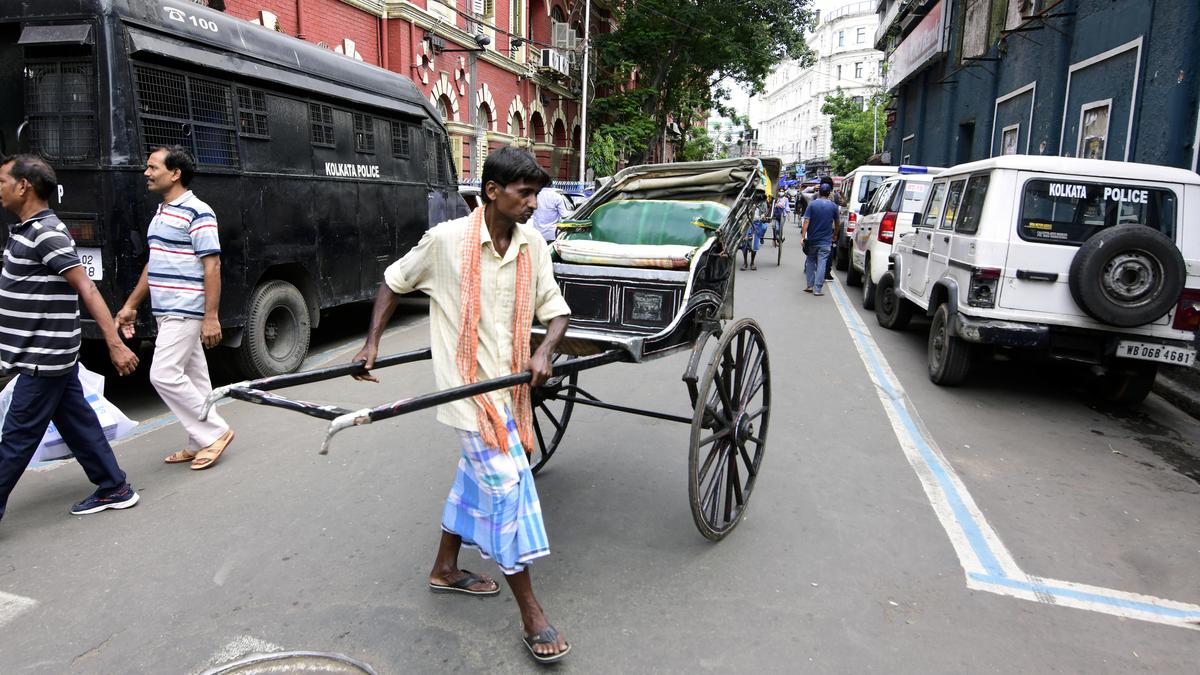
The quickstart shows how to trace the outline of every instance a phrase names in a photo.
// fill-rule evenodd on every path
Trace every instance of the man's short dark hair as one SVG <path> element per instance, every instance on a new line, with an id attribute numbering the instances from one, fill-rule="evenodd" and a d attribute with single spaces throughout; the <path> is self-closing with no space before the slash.
<path id="1" fill-rule="evenodd" d="M 40 199 L 49 202 L 56 193 L 58 183 L 55 171 L 44 159 L 36 155 L 24 154 L 18 154 L 0 159 L 0 167 L 12 163 L 10 171 L 14 179 L 19 181 L 23 179 L 29 182 L 34 192 Z"/>
<path id="2" fill-rule="evenodd" d="M 485 187 L 489 181 L 494 182 L 503 187 L 511 183 L 523 180 L 539 184 L 539 189 L 551 184 L 551 177 L 537 162 L 534 156 L 526 151 L 511 147 L 505 147 L 489 154 L 484 164 L 481 179 L 481 198 L 484 203 L 490 202 Z"/>
<path id="3" fill-rule="evenodd" d="M 189 186 L 195 171 L 195 160 L 187 149 L 179 145 L 157 147 L 154 152 L 165 151 L 164 166 L 169 171 L 180 170 L 180 182 L 185 188 Z"/>

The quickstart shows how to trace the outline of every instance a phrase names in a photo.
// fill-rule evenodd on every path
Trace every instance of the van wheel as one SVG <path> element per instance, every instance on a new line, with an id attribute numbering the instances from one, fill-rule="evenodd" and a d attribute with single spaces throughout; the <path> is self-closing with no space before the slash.
<path id="1" fill-rule="evenodd" d="M 871 310 L 875 308 L 877 287 L 875 283 L 872 282 L 872 278 L 870 266 L 871 263 L 870 258 L 866 258 L 864 266 L 865 270 L 863 276 L 863 288 L 862 307 L 867 310 Z"/>
<path id="2" fill-rule="evenodd" d="M 876 290 L 876 304 L 875 308 L 877 321 L 881 327 L 893 330 L 902 330 L 908 326 L 913 315 L 913 305 L 905 299 L 898 297 L 895 292 L 894 277 L 892 272 L 886 272 L 881 278 Z"/>
<path id="3" fill-rule="evenodd" d="M 1075 303 L 1094 319 L 1117 327 L 1133 327 L 1153 322 L 1166 314 L 1177 302 L 1184 285 L 1185 265 L 1182 255 L 1172 240 L 1160 232 L 1145 225 L 1126 224 L 1103 229 L 1081 245 L 1070 264 L 1069 287 Z"/>
<path id="4" fill-rule="evenodd" d="M 308 352 L 311 335 L 311 323 L 306 301 L 298 289 L 287 281 L 273 280 L 258 286 L 252 296 L 242 344 L 238 351 L 238 366 L 244 376 L 254 379 L 293 372 L 299 368 Z"/>
<path id="5" fill-rule="evenodd" d="M 846 271 L 849 267 L 849 252 L 847 248 L 840 246 L 836 247 L 836 253 L 834 265 L 837 271 Z"/>
<path id="6" fill-rule="evenodd" d="M 1119 406 L 1132 406 L 1141 403 L 1151 391 L 1157 374 L 1158 365 L 1152 362 L 1119 360 L 1109 366 L 1107 372 L 1101 377 L 1096 390 L 1096 396 L 1102 402 Z"/>
<path id="7" fill-rule="evenodd" d="M 862 286 L 862 274 L 854 269 L 852 261 L 850 259 L 846 271 L 846 285 L 850 287 Z M 847 257 L 851 257 L 849 253 Z"/>
<path id="8" fill-rule="evenodd" d="M 928 342 L 928 369 L 930 380 L 939 385 L 950 386 L 963 382 L 969 370 L 971 359 L 971 345 L 950 333 L 948 306 L 943 303 L 937 309 L 932 319 Z"/>

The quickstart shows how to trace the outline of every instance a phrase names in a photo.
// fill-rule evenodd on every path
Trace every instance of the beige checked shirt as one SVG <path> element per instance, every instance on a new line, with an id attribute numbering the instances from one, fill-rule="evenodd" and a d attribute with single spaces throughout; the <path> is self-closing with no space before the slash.
<path id="1" fill-rule="evenodd" d="M 532 288 L 533 313 L 539 323 L 548 324 L 552 318 L 571 314 L 554 278 L 549 247 L 537 231 L 527 224 L 518 224 L 503 258 L 494 249 L 486 224 L 481 228 L 480 283 L 481 287 L 477 378 L 481 381 L 511 374 L 513 342 L 512 326 L 516 291 L 517 254 L 522 246 L 528 248 L 534 278 Z M 430 297 L 431 345 L 436 385 L 440 391 L 465 384 L 456 364 L 458 330 L 461 313 L 461 243 L 467 229 L 468 216 L 440 224 L 428 230 L 416 247 L 385 270 L 384 281 L 398 295 L 420 290 Z M 468 399 L 461 399 L 439 406 L 437 418 L 440 422 L 463 430 L 478 431 L 476 406 Z M 511 405 L 511 390 L 505 389 L 490 394 L 498 409 Z"/>

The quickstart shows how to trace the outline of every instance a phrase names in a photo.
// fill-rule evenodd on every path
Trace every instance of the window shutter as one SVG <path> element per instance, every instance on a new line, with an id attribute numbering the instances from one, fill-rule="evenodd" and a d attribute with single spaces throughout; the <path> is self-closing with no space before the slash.
<path id="1" fill-rule="evenodd" d="M 473 13 L 477 16 L 483 16 L 485 11 L 485 0 L 473 0 Z"/>

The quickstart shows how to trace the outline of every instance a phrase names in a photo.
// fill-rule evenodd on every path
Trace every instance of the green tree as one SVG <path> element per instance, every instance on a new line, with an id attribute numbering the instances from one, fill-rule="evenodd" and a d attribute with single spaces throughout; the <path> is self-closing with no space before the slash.
<path id="1" fill-rule="evenodd" d="M 619 157 L 616 143 L 612 137 L 602 133 L 593 133 L 588 147 L 587 160 L 588 164 L 592 169 L 595 176 L 611 176 L 617 169 Z"/>
<path id="2" fill-rule="evenodd" d="M 616 139 L 624 160 L 643 162 L 655 140 L 661 139 L 672 121 L 685 130 L 713 110 L 728 117 L 733 111 L 725 105 L 729 91 L 717 84 L 727 80 L 761 93 L 766 78 L 778 63 L 790 58 L 810 66 L 813 57 L 803 38 L 812 21 L 811 0 L 628 0 L 614 9 L 618 30 L 595 37 L 600 67 L 597 87 L 601 95 L 596 98 L 597 131 Z"/>
<path id="3" fill-rule="evenodd" d="M 880 111 L 887 107 L 888 97 L 884 94 L 877 94 L 867 101 L 865 108 L 861 100 L 844 96 L 840 88 L 835 95 L 825 97 L 821 112 L 831 116 L 831 168 L 834 174 L 842 175 L 859 166 L 865 164 L 872 154 L 875 141 L 881 146 L 886 130 L 884 115 L 875 115 L 875 106 Z M 876 125 L 873 133 L 872 124 Z"/>
<path id="4" fill-rule="evenodd" d="M 700 161 L 715 158 L 715 150 L 713 142 L 707 132 L 706 128 L 693 126 L 687 130 L 687 140 L 676 154 L 676 161 Z"/>

